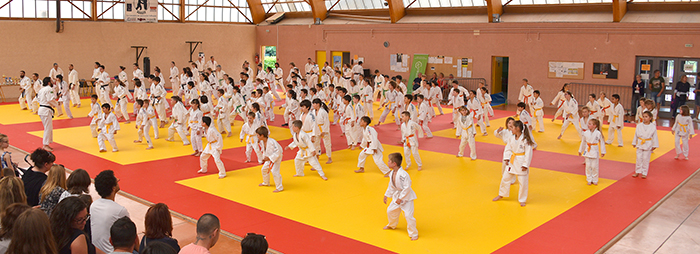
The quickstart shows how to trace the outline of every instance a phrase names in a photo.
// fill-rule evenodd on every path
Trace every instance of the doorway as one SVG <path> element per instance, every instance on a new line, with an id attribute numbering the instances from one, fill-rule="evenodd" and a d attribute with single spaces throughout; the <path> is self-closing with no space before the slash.
<path id="1" fill-rule="evenodd" d="M 273 71 L 276 67 L 274 66 L 277 61 L 277 57 L 276 46 L 263 46 L 262 49 L 263 60 L 262 58 L 263 66 L 263 70 L 267 70 L 268 67 L 272 67 Z"/>
<path id="2" fill-rule="evenodd" d="M 342 70 L 342 65 L 351 63 L 350 62 L 350 52 L 337 51 L 333 51 L 331 52 L 332 62 L 332 66 L 333 68 L 338 70 Z"/>
<path id="3" fill-rule="evenodd" d="M 492 56 L 492 69 L 491 84 L 490 89 L 492 100 L 493 100 L 492 105 L 497 105 L 504 104 L 507 100 L 508 83 L 509 61 L 509 57 L 505 56 Z"/>
<path id="4" fill-rule="evenodd" d="M 316 62 L 319 68 L 319 71 L 323 69 L 325 66 L 325 62 L 327 62 L 327 55 L 326 51 L 316 51 Z"/>
<path id="5" fill-rule="evenodd" d="M 653 77 L 656 70 L 659 70 L 665 81 L 665 90 L 661 96 L 662 100 L 659 112 L 659 117 L 668 118 L 672 117 L 670 106 L 673 99 L 673 90 L 676 84 L 685 74 L 687 81 L 691 86 L 690 92 L 688 96 L 688 102 L 686 103 L 691 109 L 691 114 L 694 114 L 695 105 L 697 104 L 694 92 L 698 85 L 698 71 L 700 63 L 700 58 L 655 57 L 636 56 L 636 62 L 635 73 L 641 74 L 646 88 L 646 97 L 650 99 L 649 79 Z"/>

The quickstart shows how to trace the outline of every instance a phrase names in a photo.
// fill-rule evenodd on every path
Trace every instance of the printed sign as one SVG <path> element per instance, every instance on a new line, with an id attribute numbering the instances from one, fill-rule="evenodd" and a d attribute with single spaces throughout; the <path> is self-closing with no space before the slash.
<path id="1" fill-rule="evenodd" d="M 158 0 L 125 0 L 125 13 L 124 17 L 126 22 L 156 23 L 158 19 L 158 15 L 157 11 L 158 5 Z"/>

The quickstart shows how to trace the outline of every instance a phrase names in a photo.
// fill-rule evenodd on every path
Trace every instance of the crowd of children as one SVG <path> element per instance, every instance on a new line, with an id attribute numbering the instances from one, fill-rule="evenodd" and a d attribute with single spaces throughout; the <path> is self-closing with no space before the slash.
<path id="1" fill-rule="evenodd" d="M 293 62 L 286 83 L 282 81 L 283 72 L 279 65 L 265 69 L 259 63 L 256 76 L 245 61 L 237 82 L 220 68 L 200 70 L 196 61 L 179 73 L 173 62 L 171 80 L 174 94 L 167 101 L 164 80 L 157 66 L 154 75 L 144 77 L 138 65 L 134 65 L 134 94 L 129 93 L 124 67 L 118 79 L 110 79 L 101 65 L 96 66 L 94 77 L 98 93 L 91 96 L 91 137 L 97 138 L 100 152 L 107 152 L 105 140 L 110 144 L 113 153 L 118 151 L 114 136 L 120 130 L 119 118 L 129 125 L 131 118 L 126 105 L 131 100 L 135 101 L 133 111 L 138 137 L 134 143 L 147 142 L 146 150 L 155 149 L 150 133 L 152 128 L 154 140 L 159 138 L 159 129 L 169 123 L 167 141 L 174 142 L 176 132 L 185 146 L 191 144 L 194 156 L 200 156 L 200 173 L 207 173 L 209 157 L 213 157 L 221 179 L 227 175 L 221 157 L 225 135 L 231 138 L 236 118 L 244 121 L 239 134 L 239 141 L 245 144 L 245 163 L 251 162 L 254 151 L 264 179 L 260 186 L 269 186 L 272 173 L 276 192 L 284 191 L 280 167 L 284 150 L 298 149 L 295 159 L 295 177 L 304 176 L 304 167 L 308 162 L 323 180 L 328 180 L 318 159 L 325 150 L 326 164 L 332 164 L 331 125 L 337 125 L 350 150 L 360 146 L 356 173 L 365 172 L 365 161 L 370 155 L 384 176 L 392 179 L 384 198 L 391 197 L 395 200 L 388 208 L 389 224 L 384 229 L 394 229 L 400 208 L 405 213 L 411 238 L 417 240 L 412 200 L 416 198 L 410 187 L 410 179 L 404 168 L 412 167 L 412 157 L 419 171 L 423 169 L 418 138 L 432 138 L 433 134 L 429 126 L 436 114 L 435 107 L 442 116 L 442 91 L 437 82 L 421 80 L 420 87 L 409 93 L 400 75 L 390 79 L 376 70 L 373 81 L 357 71 L 361 64 L 334 69 L 328 66 L 320 69 L 310 58 L 303 75 Z M 599 158 L 606 155 L 606 145 L 613 144 L 617 135 L 617 146 L 623 147 L 622 133 L 625 111 L 616 93 L 609 100 L 604 92 L 588 95 L 588 102 L 581 108 L 566 83 L 550 104 L 558 107 L 553 120 L 563 115 L 563 122 L 558 140 L 572 124 L 581 140 L 578 152 L 584 159 L 587 185 L 598 185 Z M 529 169 L 533 152 L 537 147 L 532 131 L 544 132 L 544 103 L 539 92 L 523 79 L 515 116 L 507 119 L 505 127 L 498 128 L 493 134 L 505 143 L 502 164 L 502 177 L 496 201 L 508 196 L 510 185 L 519 182 L 519 204 L 525 206 L 527 199 Z M 467 90 L 455 80 L 445 101 L 454 108 L 451 118 L 456 137 L 460 139 L 457 157 L 463 157 L 468 144 L 470 160 L 477 160 L 475 139 L 478 127 L 481 135 L 488 136 L 489 118 L 494 116 L 490 94 L 482 81 L 477 90 Z M 653 101 L 642 98 L 636 116 L 637 126 L 632 144 L 637 150 L 637 162 L 633 176 L 647 177 L 651 152 L 659 146 L 655 123 L 658 113 Z M 383 148 L 378 134 L 372 125 L 376 100 L 382 113 L 375 125 L 379 125 L 392 115 L 401 135 L 404 154 L 390 154 L 388 164 L 383 161 Z M 688 141 L 694 134 L 689 108 L 682 106 L 673 126 L 676 143 L 677 160 L 681 154 L 688 160 Z M 271 136 L 267 121 L 275 121 L 275 105 L 281 101 L 277 88 L 285 89 L 285 97 L 278 109 L 283 109 L 284 126 L 289 126 L 293 139 L 285 149 Z M 53 110 L 56 98 L 47 87 L 38 97 L 39 106 Z M 601 128 L 606 117 L 609 124 L 608 139 L 604 138 Z M 51 128 L 47 112 L 39 108 L 45 127 Z M 113 106 L 108 84 L 115 85 L 113 96 L 117 102 Z M 47 148 L 51 138 L 49 133 L 44 142 Z M 207 144 L 203 147 L 202 138 L 206 138 Z M 28 100 L 24 106 L 33 107 Z M 406 166 L 400 167 L 404 157 Z M 59 96 L 65 102 L 71 99 Z M 144 84 L 150 84 L 148 91 Z"/>

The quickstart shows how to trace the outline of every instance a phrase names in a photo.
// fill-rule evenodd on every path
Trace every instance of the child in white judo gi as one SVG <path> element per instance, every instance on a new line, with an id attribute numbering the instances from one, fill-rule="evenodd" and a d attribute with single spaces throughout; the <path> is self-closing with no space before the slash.
<path id="1" fill-rule="evenodd" d="M 313 100 L 312 105 L 315 116 L 316 123 L 319 128 L 320 134 L 315 140 L 314 144 L 317 149 L 317 158 L 321 153 L 321 141 L 323 141 L 325 149 L 326 156 L 329 158 L 326 164 L 330 164 L 333 162 L 331 157 L 332 155 L 332 146 L 330 134 L 330 119 L 328 113 L 328 106 L 319 98 Z"/>
<path id="2" fill-rule="evenodd" d="M 103 117 L 99 120 L 98 137 L 99 152 L 106 152 L 105 139 L 109 142 L 112 147 L 112 152 L 118 152 L 118 148 L 114 136 L 120 128 L 116 116 L 111 111 L 111 106 L 107 103 L 105 103 L 101 106 L 103 114 Z"/>
<path id="3" fill-rule="evenodd" d="M 116 103 L 114 111 L 118 113 L 119 116 L 124 118 L 126 123 L 130 123 L 130 117 L 128 111 L 128 99 L 132 98 L 132 96 L 125 84 L 120 80 L 116 80 L 117 85 L 114 89 L 114 93 L 113 96 L 117 98 L 117 103 Z"/>
<path id="4" fill-rule="evenodd" d="M 652 151 L 659 147 L 656 125 L 652 121 L 653 114 L 648 111 L 644 112 L 642 117 L 643 123 L 637 125 L 634 138 L 632 144 L 637 150 L 636 153 L 636 158 L 635 173 L 631 176 L 636 177 L 640 174 L 642 174 L 642 178 L 647 178 L 650 160 Z"/>
<path id="5" fill-rule="evenodd" d="M 475 146 L 475 137 L 476 133 L 474 125 L 473 118 L 470 114 L 470 112 L 464 105 L 458 109 L 460 116 L 455 120 L 456 128 L 456 136 L 461 139 L 459 147 L 459 151 L 457 157 L 464 157 L 464 151 L 468 143 L 470 149 L 470 156 L 471 160 L 476 160 L 477 158 Z"/>
<path id="6" fill-rule="evenodd" d="M 379 125 L 386 120 L 386 118 L 390 113 L 394 114 L 397 107 L 397 99 L 403 99 L 399 97 L 399 93 L 396 92 L 396 83 L 393 81 L 389 81 L 389 89 L 383 92 L 384 99 L 381 107 L 383 111 L 381 115 L 377 124 L 375 125 Z"/>
<path id="7" fill-rule="evenodd" d="M 476 91 L 481 91 L 480 96 L 477 96 L 481 105 L 483 112 L 483 118 L 486 126 L 490 128 L 490 124 L 489 117 L 493 117 L 494 115 L 493 109 L 491 105 L 492 99 L 486 87 L 482 86 Z M 481 86 L 484 83 L 480 83 Z M 534 91 L 533 94 L 534 96 Z"/>
<path id="8" fill-rule="evenodd" d="M 218 102 L 214 109 L 216 117 L 216 122 L 221 134 L 227 133 L 227 137 L 230 137 L 232 135 L 230 119 L 230 108 L 229 99 L 224 96 L 224 89 L 218 89 L 216 93 L 217 93 L 218 98 L 217 100 Z"/>
<path id="9" fill-rule="evenodd" d="M 519 183 L 519 193 L 518 200 L 520 203 L 521 207 L 525 207 L 528 195 L 528 181 L 529 169 L 532 157 L 533 147 L 534 144 L 530 135 L 530 132 L 524 124 L 520 121 L 514 121 L 513 135 L 507 143 L 504 153 L 503 159 L 507 164 L 507 168 L 502 177 L 499 189 L 499 195 L 492 200 L 497 201 L 505 197 L 509 197 L 510 188 L 513 178 L 517 177 Z"/>
<path id="10" fill-rule="evenodd" d="M 518 98 L 519 102 L 524 102 L 528 104 L 532 98 L 532 94 L 534 90 L 532 86 L 529 84 L 527 79 L 523 79 Z"/>
<path id="11" fill-rule="evenodd" d="M 323 180 L 328 180 L 324 173 L 320 164 L 316 156 L 317 152 L 314 143 L 311 139 L 310 135 L 305 132 L 301 131 L 303 124 L 301 120 L 296 120 L 292 122 L 292 132 L 293 140 L 284 150 L 298 148 L 299 149 L 295 158 L 295 169 L 296 173 L 293 177 L 299 177 L 304 176 L 304 165 L 308 162 L 311 166 L 313 171 L 317 171 Z"/>
<path id="12" fill-rule="evenodd" d="M 342 100 L 345 106 L 344 107 L 345 109 L 343 115 L 343 119 L 341 124 L 345 131 L 344 132 L 346 139 L 348 147 L 352 150 L 354 150 L 358 142 L 358 138 L 355 134 L 355 126 L 359 118 L 355 115 L 355 111 L 354 109 L 355 105 L 351 104 L 351 100 L 352 100 L 350 95 L 345 95 Z"/>
<path id="13" fill-rule="evenodd" d="M 261 152 L 259 149 L 255 149 L 255 146 L 257 146 L 257 136 L 255 132 L 256 128 L 254 118 L 255 120 L 255 113 L 249 112 L 247 116 L 247 120 L 242 127 L 239 136 L 241 142 L 245 142 L 246 146 L 245 154 L 246 158 L 245 164 L 251 162 L 251 155 L 252 151 L 255 151 L 259 161 L 262 161 Z"/>
<path id="14" fill-rule="evenodd" d="M 283 149 L 277 141 L 269 137 L 269 131 L 266 127 L 262 126 L 256 129 L 256 134 L 259 141 L 259 145 L 263 153 L 263 158 L 262 160 L 264 163 L 261 169 L 262 173 L 263 181 L 259 186 L 270 186 L 270 174 L 272 174 L 276 186 L 274 193 L 283 191 L 282 178 L 280 171 L 280 165 L 282 161 L 283 153 Z"/>
<path id="15" fill-rule="evenodd" d="M 389 175 L 387 174 L 391 171 L 383 161 L 383 148 L 380 142 L 379 142 L 376 130 L 372 127 L 369 126 L 371 119 L 367 116 L 363 116 L 360 120 L 360 125 L 363 130 L 363 133 L 361 145 L 362 149 L 358 157 L 358 165 L 359 169 L 354 171 L 357 173 L 365 173 L 365 161 L 367 157 L 371 155 L 375 163 L 385 177 Z"/>
<path id="16" fill-rule="evenodd" d="M 226 174 L 225 167 L 220 157 L 222 152 L 223 146 L 223 138 L 221 134 L 212 125 L 212 119 L 205 115 L 202 119 L 202 128 L 205 129 L 206 137 L 208 143 L 200 155 L 200 169 L 197 173 L 206 173 L 208 168 L 208 161 L 209 157 L 213 157 L 217 167 L 219 179 L 225 178 Z"/>
<path id="17" fill-rule="evenodd" d="M 561 139 L 561 138 L 566 130 L 568 128 L 569 124 L 573 124 L 578 133 L 580 133 L 580 128 L 578 123 L 579 119 L 578 114 L 578 105 L 576 101 L 572 98 L 572 94 L 569 92 L 565 92 L 565 101 L 562 106 L 563 110 L 564 123 L 563 123 L 560 134 L 556 139 Z"/>
<path id="18" fill-rule="evenodd" d="M 480 103 L 476 97 L 476 93 L 474 90 L 470 90 L 469 93 L 469 100 L 466 104 L 467 108 L 471 111 L 470 116 L 471 114 L 474 119 L 474 123 L 480 127 L 483 136 L 487 136 L 488 134 L 486 130 L 486 127 L 484 123 L 483 116 L 484 112 L 482 107 Z"/>
<path id="19" fill-rule="evenodd" d="M 93 138 L 97 138 L 98 134 L 97 129 L 97 123 L 100 118 L 102 113 L 101 114 L 100 104 L 98 100 L 98 96 L 96 94 L 92 94 L 91 97 L 91 110 L 87 116 L 92 118 L 90 124 L 91 133 Z"/>
<path id="20" fill-rule="evenodd" d="M 136 117 L 135 124 L 138 134 L 138 139 L 133 141 L 136 143 L 142 143 L 144 136 L 147 142 L 148 147 L 146 149 L 148 150 L 153 149 L 153 145 L 152 141 L 148 132 L 148 127 L 150 127 L 150 121 L 148 121 L 148 114 L 145 106 L 143 105 L 150 103 L 147 98 L 144 102 L 144 100 L 136 99 L 135 103 L 139 109 L 139 113 Z"/>
<path id="21" fill-rule="evenodd" d="M 459 89 L 452 89 L 448 98 L 448 105 L 452 105 L 453 107 L 452 120 L 454 130 L 455 129 L 457 129 L 458 125 L 457 121 L 461 116 L 458 109 L 464 106 L 464 97 L 460 95 L 459 97 L 460 93 Z"/>
<path id="22" fill-rule="evenodd" d="M 685 160 L 688 160 L 689 149 L 688 142 L 691 137 L 695 134 L 693 121 L 690 115 L 689 107 L 686 105 L 682 105 L 680 108 L 680 114 L 677 115 L 672 129 L 675 139 L 675 148 L 676 154 L 675 159 L 679 159 L 679 155 L 683 154 Z"/>
<path id="23" fill-rule="evenodd" d="M 530 106 L 531 111 L 532 109 L 533 120 L 533 124 L 532 122 L 533 130 L 537 125 L 538 129 L 538 132 L 544 132 L 544 125 L 543 118 L 544 114 L 543 110 L 544 104 L 540 96 L 540 91 L 536 89 L 533 93 L 534 99 L 531 103 Z M 534 123 L 537 122 L 536 124 Z"/>
<path id="24" fill-rule="evenodd" d="M 411 186 L 411 180 L 409 175 L 401 166 L 402 157 L 400 153 L 391 153 L 388 158 L 388 166 L 392 169 L 389 173 L 390 177 L 390 181 L 384 196 L 383 200 L 386 205 L 388 198 L 393 198 L 387 209 L 388 224 L 383 229 L 388 230 L 396 228 L 401 211 L 403 211 L 407 222 L 407 229 L 410 239 L 413 241 L 418 239 L 418 232 L 416 226 L 416 221 L 413 215 L 414 213 L 414 201 L 417 197 Z"/>
<path id="25" fill-rule="evenodd" d="M 604 118 L 605 114 L 600 106 L 596 100 L 596 94 L 592 93 L 590 93 L 588 98 L 589 100 L 586 105 L 586 106 L 590 111 L 591 116 L 602 121 L 603 117 Z"/>
<path id="26" fill-rule="evenodd" d="M 280 106 L 279 109 L 285 108 L 283 116 L 284 116 L 285 123 L 281 126 L 284 127 L 288 126 L 290 122 L 296 119 L 296 115 L 298 114 L 299 107 L 299 103 L 296 99 L 296 92 L 293 90 L 289 90 L 286 97 L 284 106 Z"/>
<path id="27" fill-rule="evenodd" d="M 635 123 L 640 124 L 638 123 L 642 123 L 642 115 L 646 108 L 645 107 L 645 103 L 647 99 L 645 97 L 641 97 L 639 101 L 639 105 L 637 108 L 635 119 Z"/>
<path id="28" fill-rule="evenodd" d="M 557 110 L 554 116 L 551 120 L 551 122 L 554 122 L 557 117 L 563 114 L 563 107 L 565 100 L 566 102 L 565 93 L 568 92 L 568 83 L 565 83 L 562 87 L 560 91 L 557 92 L 557 94 L 550 104 L 551 105 L 555 105 L 557 106 Z"/>
<path id="29" fill-rule="evenodd" d="M 433 135 L 428 125 L 431 120 L 430 111 L 433 110 L 429 105 L 428 101 L 423 98 L 425 97 L 421 94 L 416 94 L 418 95 L 415 95 L 417 103 L 419 104 L 418 115 L 418 122 L 421 127 L 427 138 L 433 138 Z"/>
<path id="30" fill-rule="evenodd" d="M 585 165 L 586 180 L 588 185 L 597 185 L 599 176 L 599 158 L 605 156 L 606 152 L 604 141 L 604 137 L 601 131 L 600 122 L 597 118 L 592 118 L 587 123 L 587 130 L 582 132 L 581 138 L 581 142 L 578 153 L 579 155 L 585 158 Z"/>
<path id="31" fill-rule="evenodd" d="M 418 137 L 422 138 L 423 134 L 420 125 L 410 119 L 410 112 L 404 111 L 401 115 L 401 130 L 403 147 L 404 151 L 404 155 L 406 160 L 406 168 L 409 168 L 411 165 L 411 154 L 415 160 L 418 167 L 418 171 L 422 171 L 422 160 L 421 160 L 418 147 L 419 148 Z M 390 99 L 388 95 L 386 99 Z"/>
<path id="32" fill-rule="evenodd" d="M 602 119 L 604 116 L 608 116 L 608 121 L 610 121 L 610 114 L 612 110 L 611 105 L 612 107 L 612 102 L 606 97 L 606 93 L 604 92 L 600 92 L 600 97 L 597 101 L 601 108 L 601 112 L 600 117 L 602 118 L 598 119 L 602 121 L 604 120 Z"/>
<path id="33" fill-rule="evenodd" d="M 153 128 L 154 135 L 154 139 L 158 139 L 159 137 L 158 119 L 156 117 L 156 111 L 157 109 L 152 105 L 154 104 L 149 102 L 149 99 L 145 99 L 144 102 L 144 107 L 146 107 L 147 119 L 149 123 L 144 129 L 145 132 L 149 132 L 149 127 Z"/>
<path id="34" fill-rule="evenodd" d="M 624 126 L 624 119 L 625 111 L 623 106 L 619 102 L 621 97 L 617 94 L 612 94 L 612 108 L 610 112 L 608 120 L 609 122 L 609 129 L 608 134 L 609 136 L 605 144 L 612 144 L 615 139 L 615 132 L 617 132 L 618 147 L 623 147 L 623 143 L 622 130 Z"/>
<path id="35" fill-rule="evenodd" d="M 201 126 L 202 112 L 200 109 L 200 103 L 198 99 L 193 99 L 190 103 L 191 107 L 189 111 L 188 128 L 187 128 L 190 133 L 190 142 L 192 146 L 193 152 L 192 156 L 199 156 L 203 150 L 202 143 L 202 133 Z"/>
<path id="36" fill-rule="evenodd" d="M 494 133 L 495 136 L 503 141 L 504 144 L 508 144 L 508 143 L 513 136 L 513 131 L 514 124 L 516 120 L 512 117 L 508 117 L 506 120 L 505 128 L 503 127 L 499 127 L 499 129 L 495 130 Z M 506 172 L 507 167 L 508 163 L 506 161 L 502 161 L 502 174 Z M 515 183 L 516 182 L 516 178 L 512 178 L 512 179 L 510 183 L 511 185 Z M 504 153 L 505 151 L 505 146 L 504 148 Z"/>
<path id="37" fill-rule="evenodd" d="M 168 129 L 168 136 L 165 141 L 174 141 L 174 134 L 177 132 L 181 139 L 182 139 L 183 145 L 190 145 L 186 132 L 187 124 L 187 110 L 182 103 L 182 99 L 178 96 L 172 96 L 171 99 L 174 103 L 172 110 L 171 116 L 173 119 L 173 121 Z"/>
<path id="38" fill-rule="evenodd" d="M 362 82 L 362 85 L 360 91 L 360 96 L 364 111 L 372 118 L 374 117 L 373 111 L 374 111 L 373 107 L 373 103 L 374 99 L 373 97 L 374 91 L 372 87 L 369 82 L 365 81 L 366 82 Z M 380 89 L 378 85 L 377 89 Z"/>

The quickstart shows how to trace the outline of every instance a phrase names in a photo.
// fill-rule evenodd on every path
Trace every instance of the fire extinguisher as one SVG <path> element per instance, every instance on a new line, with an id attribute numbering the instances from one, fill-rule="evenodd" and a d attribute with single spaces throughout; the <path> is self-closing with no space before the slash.
<path id="1" fill-rule="evenodd" d="M 256 65 L 260 63 L 260 59 L 259 54 L 256 54 L 254 60 L 255 58 L 255 61 Z"/>

